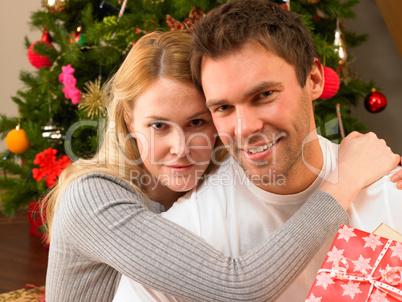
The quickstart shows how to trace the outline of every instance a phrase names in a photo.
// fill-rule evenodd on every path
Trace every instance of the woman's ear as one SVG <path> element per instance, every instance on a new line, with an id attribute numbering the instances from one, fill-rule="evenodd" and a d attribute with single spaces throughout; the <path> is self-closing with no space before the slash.
<path id="1" fill-rule="evenodd" d="M 133 138 L 136 138 L 136 135 L 134 126 L 132 120 L 133 120 L 131 114 L 126 111 L 124 113 L 124 118 L 126 125 L 127 128 L 130 134 Z"/>
<path id="2" fill-rule="evenodd" d="M 312 69 L 307 80 L 308 81 L 310 82 L 310 86 L 311 96 L 312 100 L 318 99 L 321 95 L 323 91 L 325 81 L 324 76 L 324 69 L 322 65 L 318 59 L 314 57 L 314 62 L 312 68 Z"/>
<path id="3" fill-rule="evenodd" d="M 133 126 L 129 124 L 127 124 L 127 127 L 132 138 L 136 138 L 136 134 L 135 130 Z"/>

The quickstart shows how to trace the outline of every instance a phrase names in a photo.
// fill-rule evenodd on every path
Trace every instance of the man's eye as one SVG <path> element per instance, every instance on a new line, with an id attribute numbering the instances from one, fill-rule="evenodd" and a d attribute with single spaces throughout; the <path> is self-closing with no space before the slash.
<path id="1" fill-rule="evenodd" d="M 271 90 L 269 91 L 265 91 L 259 94 L 260 98 L 264 98 L 267 97 L 273 93 L 273 91 Z"/>
<path id="2" fill-rule="evenodd" d="M 216 109 L 216 111 L 221 112 L 228 110 L 230 106 L 228 105 L 223 105 L 221 106 Z"/>

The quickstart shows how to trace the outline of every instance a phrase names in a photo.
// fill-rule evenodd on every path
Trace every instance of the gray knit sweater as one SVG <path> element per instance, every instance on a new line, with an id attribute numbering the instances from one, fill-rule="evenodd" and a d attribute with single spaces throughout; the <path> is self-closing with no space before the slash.
<path id="1" fill-rule="evenodd" d="M 341 224 L 348 222 L 347 214 L 333 197 L 321 191 L 317 191 L 303 207 L 283 226 L 259 246 L 237 259 L 228 258 L 206 243 L 203 239 L 150 211 L 142 200 L 128 184 L 112 176 L 94 173 L 83 177 L 72 183 L 63 195 L 54 217 L 46 285 L 46 302 L 79 301 L 97 302 L 112 301 L 122 273 L 151 288 L 193 301 L 273 301 L 307 264 L 324 240 L 335 233 Z M 276 266 L 279 258 L 288 259 L 286 266 Z"/>

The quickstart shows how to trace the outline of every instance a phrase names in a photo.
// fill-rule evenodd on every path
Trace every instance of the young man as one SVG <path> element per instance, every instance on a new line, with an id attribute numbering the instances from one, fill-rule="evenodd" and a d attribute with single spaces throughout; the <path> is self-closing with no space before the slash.
<path id="1" fill-rule="evenodd" d="M 191 58 L 193 74 L 197 85 L 203 90 L 216 127 L 222 140 L 232 156 L 195 191 L 178 202 L 165 216 L 197 233 L 215 247 L 234 257 L 241 255 L 247 256 L 247 251 L 267 238 L 296 212 L 336 167 L 338 146 L 317 135 L 312 102 L 321 96 L 324 82 L 322 66 L 310 35 L 302 25 L 299 17 L 266 0 L 242 0 L 225 4 L 211 12 L 205 20 L 195 28 L 193 54 Z M 402 233 L 402 192 L 391 182 L 389 174 L 357 194 L 349 213 L 351 226 L 371 232 L 381 223 L 385 223 Z M 278 301 L 291 302 L 304 301 L 333 239 L 331 237 L 307 268 L 280 297 Z"/>
<path id="2" fill-rule="evenodd" d="M 276 238 L 273 233 L 299 210 L 328 177 L 337 165 L 337 146 L 316 134 L 312 102 L 321 95 L 323 84 L 323 70 L 309 33 L 301 24 L 299 17 L 266 0 L 241 0 L 233 3 L 228 3 L 211 12 L 203 23 L 197 26 L 194 33 L 194 52 L 192 58 L 192 67 L 197 85 L 204 91 L 209 108 L 220 136 L 232 155 L 214 172 L 206 177 L 201 185 L 175 203 L 171 209 L 162 215 L 201 236 L 215 248 L 236 259 L 252 259 L 251 249 L 256 248 L 268 238 L 284 250 L 290 250 L 289 238 Z M 385 177 L 358 195 L 349 214 L 352 225 L 371 231 L 383 221 L 402 232 L 402 193 Z M 329 238 L 328 242 L 310 265 L 281 297 L 280 301 L 291 302 L 304 301 L 333 238 Z M 170 296 L 147 289 L 123 276 L 115 301 L 130 301 L 142 294 L 153 298 L 143 299 L 149 301 L 180 301 Z M 280 268 L 293 280 L 300 271 L 289 270 L 289 263 L 294 260 L 284 257 L 279 257 L 272 261 L 272 265 Z M 275 291 L 259 297 L 252 301 L 274 301 L 286 285 L 277 283 L 274 276 L 269 282 L 276 285 Z M 389 193 L 386 201 L 389 211 L 384 211 L 383 194 L 376 195 L 371 190 Z M 238 267 L 239 275 L 250 273 Z M 250 301 L 240 295 L 238 300 Z M 305 242 L 305 250 L 312 244 Z M 333 192 L 334 197 L 343 192 Z M 349 152 L 363 152 L 358 149 Z M 374 134 L 366 134 L 375 139 Z M 338 179 L 328 179 L 334 183 Z M 216 301 L 222 301 L 218 295 Z M 266 281 L 261 279 L 260 284 Z"/>

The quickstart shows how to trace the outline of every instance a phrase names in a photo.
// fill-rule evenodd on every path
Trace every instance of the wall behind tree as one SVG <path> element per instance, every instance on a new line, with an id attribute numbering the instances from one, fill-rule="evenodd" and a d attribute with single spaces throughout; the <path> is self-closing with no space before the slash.
<path id="1" fill-rule="evenodd" d="M 22 83 L 19 79 L 20 70 L 32 71 L 36 69 L 29 63 L 24 43 L 24 37 L 26 36 L 33 42 L 40 40 L 42 33 L 36 31 L 32 31 L 29 24 L 31 13 L 41 8 L 42 1 L 38 0 L 30 0 L 28 1 L 8 1 L 0 11 L 0 36 L 2 40 L 0 51 L 0 64 L 1 68 L 0 75 L 0 114 L 4 114 L 11 117 L 18 117 L 18 106 L 11 100 L 11 96 L 15 96 L 17 91 L 22 88 Z M 4 141 L 0 139 L 0 152 L 7 149 Z"/>
<path id="2" fill-rule="evenodd" d="M 353 50 L 348 50 L 350 54 L 355 56 L 355 60 L 350 67 L 366 80 L 373 79 L 382 93 L 386 95 L 388 102 L 387 108 L 382 112 L 375 114 L 367 112 L 362 103 L 358 107 L 353 113 L 361 117 L 365 124 L 380 137 L 385 139 L 394 151 L 402 155 L 402 138 L 400 132 L 402 124 L 401 120 L 402 108 L 402 59 L 374 0 L 362 0 L 355 10 L 357 16 L 355 20 L 345 20 L 345 25 L 348 30 L 369 34 L 369 40 L 362 46 Z M 19 79 L 19 74 L 21 70 L 31 71 L 35 69 L 29 63 L 24 45 L 24 37 L 28 36 L 32 43 L 40 39 L 42 33 L 31 30 L 28 24 L 30 20 L 30 13 L 41 8 L 42 1 L 38 0 L 24 1 L 22 6 L 20 1 L 8 1 L 6 6 L 0 12 L 0 25 L 2 44 L 0 51 L 0 65 L 3 69 L 0 73 L 0 113 L 9 116 L 18 116 L 18 108 L 11 99 L 21 87 L 22 84 Z M 5 141 L 0 141 L 0 152 L 6 149 Z"/>
<path id="3" fill-rule="evenodd" d="M 355 71 L 365 80 L 374 80 L 376 84 L 376 88 L 386 96 L 388 104 L 384 111 L 374 114 L 367 111 L 362 102 L 354 112 L 354 116 L 360 116 L 368 127 L 380 137 L 385 139 L 394 152 L 402 155 L 402 118 L 402 59 L 383 18 L 375 0 L 361 0 L 359 4 L 355 7 L 356 19 L 352 20 L 345 20 L 345 26 L 348 30 L 368 34 L 368 41 L 361 46 L 352 50 L 348 50 L 351 55 L 355 56 L 355 60 L 351 65 L 351 69 Z"/>

